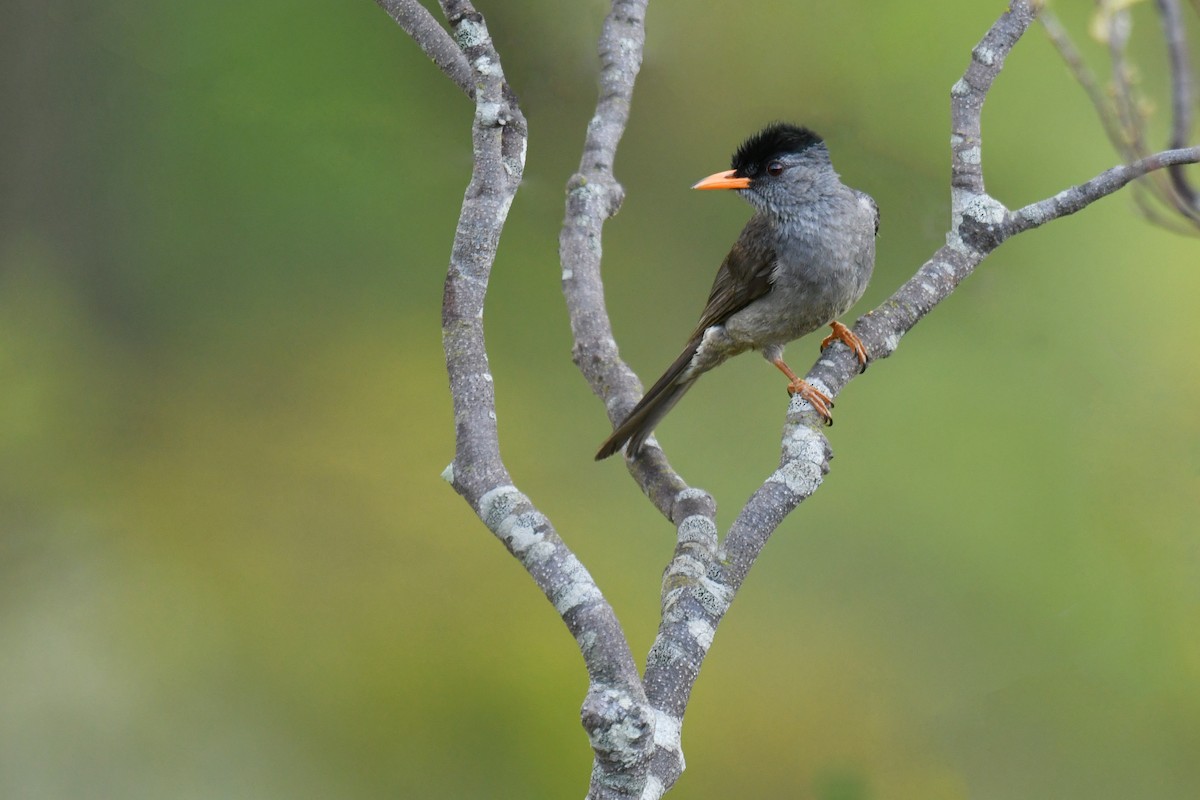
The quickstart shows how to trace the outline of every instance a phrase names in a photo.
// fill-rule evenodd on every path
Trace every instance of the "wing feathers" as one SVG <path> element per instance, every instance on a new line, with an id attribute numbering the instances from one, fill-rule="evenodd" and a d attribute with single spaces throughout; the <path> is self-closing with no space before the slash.
<path id="1" fill-rule="evenodd" d="M 649 390 L 601 447 L 596 456 L 598 461 L 614 454 L 628 441 L 630 455 L 636 455 L 654 428 L 690 387 L 698 376 L 683 376 L 698 348 L 700 340 L 692 340 L 679 356 Z"/>

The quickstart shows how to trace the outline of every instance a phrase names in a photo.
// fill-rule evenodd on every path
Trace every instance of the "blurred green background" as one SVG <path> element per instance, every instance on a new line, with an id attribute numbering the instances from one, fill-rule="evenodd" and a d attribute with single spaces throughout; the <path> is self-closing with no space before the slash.
<path id="1" fill-rule="evenodd" d="M 0 796 L 7 798 L 581 798 L 591 755 L 577 717 L 586 679 L 574 644 L 548 603 L 438 475 L 452 457 L 452 421 L 440 346 L 440 290 L 469 164 L 471 106 L 373 2 L 14 2 L 0 10 L 3 103 L 0 268 Z M 1200 245 L 1139 220 L 1126 193 L 1006 244 L 969 282 L 839 399 L 833 473 L 776 534 L 721 630 L 696 688 L 683 737 L 689 767 L 673 798 L 1195 798 L 1200 792 L 1200 375 L 1197 366 Z M 816 2 L 699 7 L 673 0 L 651 4 L 645 65 L 616 170 L 629 196 L 604 233 L 608 303 L 624 357 L 649 380 L 675 356 L 748 209 L 735 197 L 688 192 L 760 124 L 778 117 L 808 123 L 825 135 L 844 180 L 876 197 L 884 214 L 875 281 L 851 320 L 893 292 L 943 240 L 948 214 L 948 90 L 1003 3 Z M 608 423 L 573 366 L 556 256 L 564 193 L 595 99 L 595 42 L 605 3 L 482 4 L 531 128 L 527 174 L 502 243 L 486 311 L 502 441 L 512 473 L 593 572 L 643 655 L 655 631 L 660 576 L 674 538 L 616 461 L 592 463 Z M 1011 207 L 1049 195 L 1114 163 L 1085 98 L 1036 27 L 1018 46 L 985 109 L 988 188 Z M 724 524 L 776 463 L 786 398 L 775 370 L 748 356 L 707 377 L 659 430 L 682 474 L 718 497 Z M 1149 4 L 1142 4 L 1135 47 L 1147 92 L 1161 96 L 1164 62 Z M 1091 6 L 1080 0 L 1058 8 L 1081 38 Z M 788 350 L 801 371 L 818 353 L 814 336 Z"/>

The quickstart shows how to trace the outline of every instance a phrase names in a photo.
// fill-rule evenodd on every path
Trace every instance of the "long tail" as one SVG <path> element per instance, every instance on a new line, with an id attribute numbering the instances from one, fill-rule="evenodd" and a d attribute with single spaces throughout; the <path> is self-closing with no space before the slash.
<path id="1" fill-rule="evenodd" d="M 684 379 L 683 376 L 699 347 L 699 340 L 692 341 L 636 405 L 625 419 L 602 445 L 594 458 L 601 460 L 612 455 L 628 442 L 627 452 L 631 456 L 635 456 L 654 429 L 699 377 L 696 373 Z"/>

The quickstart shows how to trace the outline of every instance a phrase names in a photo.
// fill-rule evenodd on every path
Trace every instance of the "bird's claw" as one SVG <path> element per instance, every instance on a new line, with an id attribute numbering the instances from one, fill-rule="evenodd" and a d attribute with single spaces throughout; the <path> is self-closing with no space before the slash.
<path id="1" fill-rule="evenodd" d="M 788 384 L 788 394 L 794 396 L 799 395 L 803 400 L 807 401 L 822 418 L 826 425 L 832 426 L 833 422 L 830 409 L 834 407 L 834 403 L 830 397 L 802 379 L 798 378 Z"/>
<path id="2" fill-rule="evenodd" d="M 823 339 L 820 346 L 821 352 L 836 341 L 840 341 L 847 345 L 859 361 L 860 366 L 859 373 L 865 372 L 868 362 L 868 356 L 864 345 L 859 337 L 845 325 L 835 320 L 830 323 L 833 332 Z"/>

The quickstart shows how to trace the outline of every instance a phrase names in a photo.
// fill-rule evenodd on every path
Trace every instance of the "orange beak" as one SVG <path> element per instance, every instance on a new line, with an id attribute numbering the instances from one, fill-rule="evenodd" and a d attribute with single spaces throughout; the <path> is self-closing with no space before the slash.
<path id="1" fill-rule="evenodd" d="M 735 177 L 735 170 L 729 170 L 708 176 L 694 185 L 692 189 L 703 190 L 728 189 L 747 189 L 750 185 L 750 179 L 743 177 Z"/>

